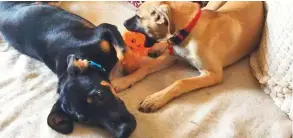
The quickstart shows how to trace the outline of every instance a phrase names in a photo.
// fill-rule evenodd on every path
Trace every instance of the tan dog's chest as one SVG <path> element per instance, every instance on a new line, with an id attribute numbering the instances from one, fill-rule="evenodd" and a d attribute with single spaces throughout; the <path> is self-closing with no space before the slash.
<path id="1" fill-rule="evenodd" d="M 189 45 L 183 46 L 176 46 L 172 47 L 174 48 L 174 53 L 176 56 L 181 58 L 186 61 L 192 66 L 198 69 L 199 71 L 201 68 L 200 59 L 196 53 L 198 52 L 198 46 L 195 40 L 189 40 L 191 41 L 187 44 Z"/>

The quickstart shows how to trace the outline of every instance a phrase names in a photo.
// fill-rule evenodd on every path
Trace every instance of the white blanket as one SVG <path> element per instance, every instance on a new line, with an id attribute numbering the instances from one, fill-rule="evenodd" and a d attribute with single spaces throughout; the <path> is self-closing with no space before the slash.
<path id="1" fill-rule="evenodd" d="M 126 90 L 119 94 L 126 104 L 128 108 L 135 116 L 137 120 L 137 128 L 131 137 L 136 138 L 192 138 L 196 137 L 205 138 L 229 138 L 233 137 L 238 138 L 264 138 L 268 137 L 275 138 L 289 138 L 292 134 L 292 125 L 287 115 L 277 108 L 272 99 L 261 90 L 257 81 L 251 74 L 248 65 L 248 60 L 244 59 L 238 63 L 224 70 L 224 82 L 219 85 L 195 91 L 182 96 L 171 102 L 165 107 L 154 113 L 142 113 L 137 110 L 139 104 L 145 97 L 166 87 L 179 78 L 198 75 L 196 70 L 183 63 L 177 64 L 169 68 L 151 75 L 130 89 Z M 105 138 L 112 137 L 105 131 L 98 128 L 91 128 L 76 124 L 73 134 L 65 135 L 59 134 L 47 126 L 46 119 L 48 114 L 58 95 L 56 93 L 56 76 L 51 72 L 41 63 L 17 52 L 12 47 L 8 51 L 0 53 L 0 138 L 58 138 L 63 137 L 82 138 L 80 137 Z M 123 31 L 122 22 L 133 14 L 132 10 L 118 2 L 101 2 L 92 4 L 99 7 L 100 11 L 92 11 L 100 18 L 92 19 L 85 17 L 96 24 L 106 22 L 118 25 Z M 71 3 L 64 3 L 62 5 L 69 6 L 77 10 L 71 9 L 73 12 L 83 8 Z M 85 10 L 92 10 L 89 7 Z"/>
<path id="2" fill-rule="evenodd" d="M 256 77 L 262 85 L 265 93 L 270 95 L 275 102 L 276 105 L 283 111 L 288 114 L 291 120 L 293 119 L 293 103 L 292 101 L 293 89 L 293 39 L 292 35 L 293 31 L 293 14 L 287 14 L 293 11 L 289 6 L 293 6 L 293 1 L 279 2 L 281 1 L 272 0 L 274 1 L 266 1 L 267 16 L 264 28 L 264 32 L 262 38 L 260 46 L 252 55 L 250 64 Z"/>

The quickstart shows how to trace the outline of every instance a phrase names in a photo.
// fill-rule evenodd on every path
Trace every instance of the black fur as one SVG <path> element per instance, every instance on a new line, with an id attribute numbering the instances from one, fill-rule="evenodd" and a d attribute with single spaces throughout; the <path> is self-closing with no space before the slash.
<path id="1" fill-rule="evenodd" d="M 0 31 L 7 42 L 20 52 L 42 62 L 48 66 L 49 69 L 57 75 L 59 81 L 57 92 L 61 95 L 54 105 L 48 117 L 48 125 L 53 129 L 61 133 L 67 134 L 73 132 L 73 121 L 77 121 L 83 123 L 95 126 L 100 126 L 105 128 L 117 137 L 121 138 L 128 137 L 134 130 L 136 126 L 136 122 L 134 116 L 128 112 L 123 102 L 118 98 L 114 96 L 109 88 L 100 84 L 101 81 L 108 81 L 109 73 L 92 68 L 87 69 L 86 71 L 78 74 L 67 72 L 67 56 L 73 55 L 91 60 L 102 65 L 106 70 L 110 71 L 117 62 L 116 52 L 114 46 L 115 45 L 119 47 L 123 52 L 125 45 L 119 32 L 116 27 L 110 24 L 102 24 L 96 27 L 86 20 L 78 16 L 56 7 L 51 6 L 44 4 L 35 4 L 32 2 L 0 2 Z M 107 40 L 111 44 L 110 53 L 105 53 L 100 47 L 100 41 Z M 87 103 L 87 98 L 92 98 L 92 103 Z"/>

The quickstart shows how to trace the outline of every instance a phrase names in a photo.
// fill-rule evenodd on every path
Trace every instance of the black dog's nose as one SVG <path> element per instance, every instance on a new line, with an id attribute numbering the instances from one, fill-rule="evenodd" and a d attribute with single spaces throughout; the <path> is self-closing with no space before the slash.
<path id="1" fill-rule="evenodd" d="M 131 125 L 124 123 L 122 124 L 118 127 L 118 131 L 116 135 L 117 138 L 128 138 L 135 128 L 136 127 L 134 127 Z"/>
<path id="2" fill-rule="evenodd" d="M 87 121 L 86 117 L 83 115 L 79 115 L 77 116 L 79 121 L 82 122 L 83 122 Z"/>
<path id="3" fill-rule="evenodd" d="M 128 138 L 132 133 L 135 130 L 136 126 L 136 121 L 134 117 L 134 116 L 131 115 L 131 116 L 130 120 L 129 118 L 127 122 L 119 124 L 117 131 L 115 133 L 116 138 Z"/>

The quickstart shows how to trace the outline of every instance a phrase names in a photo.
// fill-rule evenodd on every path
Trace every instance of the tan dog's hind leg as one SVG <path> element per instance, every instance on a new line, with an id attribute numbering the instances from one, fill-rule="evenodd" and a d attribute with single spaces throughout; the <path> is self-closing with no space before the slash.
<path id="1" fill-rule="evenodd" d="M 145 112 L 153 112 L 157 110 L 170 101 L 176 97 L 177 97 L 183 94 L 191 91 L 197 89 L 214 85 L 220 83 L 222 80 L 223 73 L 222 70 L 216 73 L 208 71 L 202 71 L 202 72 L 200 76 L 190 78 L 179 80 L 174 83 L 168 87 L 164 89 L 163 90 L 153 94 L 144 99 L 144 100 L 140 105 L 139 110 Z"/>
<path id="2" fill-rule="evenodd" d="M 168 52 L 166 51 L 159 57 L 155 60 L 153 60 L 144 65 L 137 70 L 133 73 L 127 76 L 119 78 L 116 78 L 111 81 L 111 83 L 117 92 L 121 91 L 128 88 L 130 86 L 140 81 L 145 77 L 150 74 L 158 71 L 168 67 L 174 63 L 174 58 L 170 56 Z"/>

